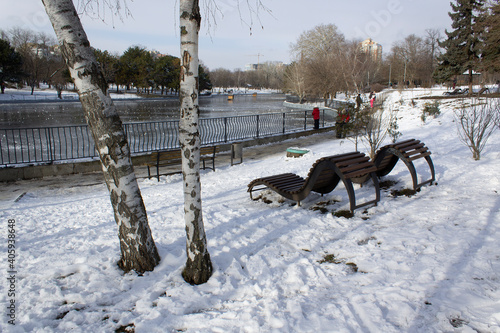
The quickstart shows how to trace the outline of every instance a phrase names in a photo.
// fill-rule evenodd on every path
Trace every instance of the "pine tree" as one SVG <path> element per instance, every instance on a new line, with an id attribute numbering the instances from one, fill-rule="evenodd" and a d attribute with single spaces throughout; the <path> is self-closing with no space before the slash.
<path id="1" fill-rule="evenodd" d="M 472 86 L 473 70 L 478 68 L 479 59 L 481 48 L 479 25 L 476 24 L 480 13 L 484 5 L 485 0 L 456 0 L 456 3 L 451 3 L 452 11 L 448 14 L 452 20 L 452 31 L 445 31 L 448 38 L 439 44 L 445 51 L 439 59 L 440 63 L 434 74 L 434 78 L 439 82 L 444 82 L 450 79 L 452 76 L 459 75 L 467 71 L 469 79 L 469 93 L 472 93 Z"/>
<path id="2" fill-rule="evenodd" d="M 482 27 L 482 39 L 484 43 L 482 55 L 482 70 L 488 70 L 497 72 L 500 71 L 500 3 L 497 3 L 484 10 L 483 19 L 481 23 Z"/>
<path id="3" fill-rule="evenodd" d="M 0 39 L 0 79 L 1 93 L 4 94 L 5 85 L 4 81 L 13 80 L 19 80 L 22 75 L 22 59 L 20 54 L 14 50 L 14 48 L 10 46 L 10 44 L 7 40 Z"/>

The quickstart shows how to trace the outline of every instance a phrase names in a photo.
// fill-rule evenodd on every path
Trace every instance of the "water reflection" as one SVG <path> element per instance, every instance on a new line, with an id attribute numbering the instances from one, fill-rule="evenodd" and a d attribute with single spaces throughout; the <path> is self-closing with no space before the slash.
<path id="1" fill-rule="evenodd" d="M 44 103 L 38 102 L 36 103 L 26 103 L 0 104 L 0 128 L 41 127 L 86 124 L 80 102 L 60 102 Z M 283 112 L 291 109 L 283 107 L 284 95 L 278 94 L 262 94 L 255 97 L 251 95 L 235 95 L 234 100 L 229 101 L 227 96 L 219 95 L 200 98 L 200 117 L 205 118 L 223 117 L 254 114 Z M 164 99 L 118 100 L 114 101 L 123 122 L 139 122 L 169 120 L 178 119 L 180 105 L 177 98 L 166 98 Z"/>

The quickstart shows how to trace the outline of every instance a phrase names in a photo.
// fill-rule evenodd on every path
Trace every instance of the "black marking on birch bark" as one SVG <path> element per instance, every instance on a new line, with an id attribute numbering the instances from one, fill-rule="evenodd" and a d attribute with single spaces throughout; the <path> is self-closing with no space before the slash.
<path id="1" fill-rule="evenodd" d="M 189 52 L 190 51 L 184 50 L 183 55 L 182 62 L 183 66 L 182 67 L 185 71 L 185 75 L 192 75 L 192 72 L 189 71 L 192 58 Z"/>
<path id="2" fill-rule="evenodd" d="M 193 0 L 193 6 L 191 10 L 192 11 L 183 11 L 181 14 L 181 18 L 184 19 L 191 21 L 192 20 L 196 21 L 198 27 L 200 26 L 201 22 L 201 17 L 199 5 L 199 1 L 195 0 L 194 2 Z"/>

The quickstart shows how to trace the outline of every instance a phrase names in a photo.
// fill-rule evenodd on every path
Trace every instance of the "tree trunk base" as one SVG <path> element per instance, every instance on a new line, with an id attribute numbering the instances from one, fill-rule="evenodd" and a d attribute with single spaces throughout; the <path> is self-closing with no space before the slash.
<path id="1" fill-rule="evenodd" d="M 194 260 L 188 259 L 186 265 L 182 273 L 184 280 L 188 283 L 192 285 L 197 285 L 202 284 L 207 282 L 213 273 L 213 269 L 209 253 L 207 252 L 203 255 L 196 256 Z"/>

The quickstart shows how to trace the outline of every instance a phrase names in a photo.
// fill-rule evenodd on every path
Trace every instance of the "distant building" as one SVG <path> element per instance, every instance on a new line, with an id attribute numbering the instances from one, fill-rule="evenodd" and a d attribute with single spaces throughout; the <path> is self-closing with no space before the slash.
<path id="1" fill-rule="evenodd" d="M 244 70 L 247 71 L 252 71 L 261 70 L 265 67 L 263 66 L 273 66 L 277 68 L 280 68 L 284 66 L 283 62 L 279 61 L 266 61 L 268 62 L 257 64 L 246 64 Z"/>
<path id="2" fill-rule="evenodd" d="M 30 48 L 32 53 L 39 58 L 47 58 L 49 59 L 54 58 L 60 56 L 60 52 L 59 45 L 55 44 L 56 45 L 49 45 L 33 43 L 27 43 L 28 47 Z"/>
<path id="3" fill-rule="evenodd" d="M 361 48 L 365 53 L 370 55 L 373 61 L 381 61 L 382 59 L 382 45 L 379 44 L 374 41 L 370 38 L 367 39 L 360 43 Z"/>
<path id="4" fill-rule="evenodd" d="M 166 54 L 163 54 L 156 50 L 150 50 L 152 51 L 148 51 L 153 58 L 154 59 L 156 59 L 161 58 L 166 56 Z"/>
<path id="5" fill-rule="evenodd" d="M 245 67 L 245 71 L 255 71 L 262 67 L 261 66 L 260 64 L 246 64 Z"/>

